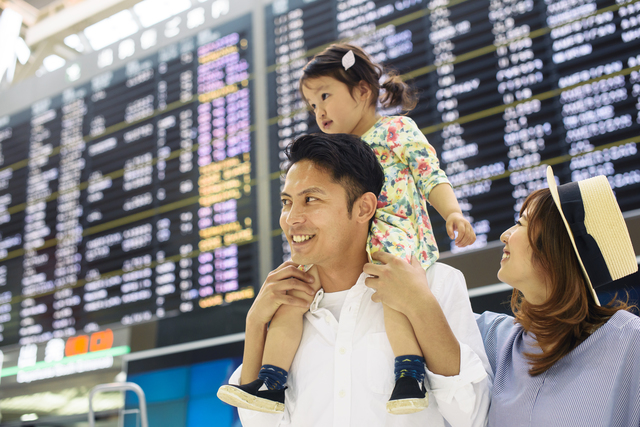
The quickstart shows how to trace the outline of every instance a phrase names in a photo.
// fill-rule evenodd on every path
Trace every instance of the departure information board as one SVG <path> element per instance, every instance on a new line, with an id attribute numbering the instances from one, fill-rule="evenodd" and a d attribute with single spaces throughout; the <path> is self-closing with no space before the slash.
<path id="1" fill-rule="evenodd" d="M 100 330 L 102 326 L 117 323 L 125 325 L 231 305 L 236 301 L 253 298 L 257 284 L 256 209 L 253 178 L 252 109 L 252 40 L 250 15 L 164 47 L 144 59 L 128 62 L 125 67 L 97 75 L 84 85 L 68 89 L 58 96 L 40 100 L 28 110 L 0 119 L 0 345 L 16 344 L 29 345 Z"/>
<path id="2" fill-rule="evenodd" d="M 498 239 L 503 230 L 511 226 L 524 199 L 534 190 L 545 186 L 546 165 L 552 165 L 561 184 L 600 174 L 607 175 L 624 212 L 640 208 L 640 159 L 638 155 L 640 76 L 640 2 L 587 0 L 492 0 L 487 2 L 471 0 L 348 0 L 318 1 L 276 1 L 267 8 L 270 134 L 272 143 L 271 168 L 274 179 L 273 204 L 277 207 L 279 184 L 276 173 L 284 164 L 282 149 L 299 134 L 318 130 L 312 114 L 306 111 L 297 89 L 302 68 L 309 59 L 330 43 L 341 40 L 361 46 L 378 62 L 396 69 L 418 89 L 421 98 L 416 109 L 409 113 L 438 152 L 441 168 L 447 173 L 464 213 L 473 224 L 478 240 L 465 250 L 481 248 Z M 440 251 L 460 252 L 446 236 L 444 221 L 434 209 L 429 209 Z M 290 248 L 281 237 L 274 237 L 274 250 L 286 260 Z M 398 111 L 380 111 L 388 115 Z"/>

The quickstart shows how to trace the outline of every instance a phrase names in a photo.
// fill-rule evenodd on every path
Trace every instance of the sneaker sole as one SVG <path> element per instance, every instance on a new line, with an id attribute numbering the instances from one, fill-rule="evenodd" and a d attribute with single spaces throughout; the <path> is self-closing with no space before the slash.
<path id="1" fill-rule="evenodd" d="M 222 401 L 230 405 L 240 408 L 269 413 L 280 413 L 284 412 L 284 404 L 255 396 L 242 390 L 232 386 L 221 386 L 217 393 L 217 397 Z"/>
<path id="2" fill-rule="evenodd" d="M 394 415 L 409 414 L 419 412 L 427 408 L 428 406 L 428 398 L 426 395 L 425 398 L 400 399 L 398 400 L 388 401 L 386 405 L 387 412 Z"/>

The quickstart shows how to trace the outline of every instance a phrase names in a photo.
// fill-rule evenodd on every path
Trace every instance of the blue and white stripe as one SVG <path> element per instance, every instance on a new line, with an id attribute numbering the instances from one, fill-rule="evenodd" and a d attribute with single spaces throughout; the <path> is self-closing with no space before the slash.
<path id="1" fill-rule="evenodd" d="M 543 374 L 532 378 L 528 373 L 529 363 L 522 353 L 540 351 L 535 346 L 535 340 L 524 332 L 520 325 L 515 325 L 511 316 L 488 312 L 476 317 L 494 377 L 492 399 L 487 426 L 532 427 L 640 427 L 640 318 L 628 312 L 620 311 L 582 343 Z"/>

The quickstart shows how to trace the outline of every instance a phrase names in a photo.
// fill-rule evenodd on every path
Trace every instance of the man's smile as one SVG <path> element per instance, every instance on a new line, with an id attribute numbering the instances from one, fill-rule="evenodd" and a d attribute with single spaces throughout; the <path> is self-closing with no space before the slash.
<path id="1" fill-rule="evenodd" d="M 301 243 L 306 241 L 314 237 L 315 237 L 315 235 L 303 234 L 297 234 L 291 236 L 293 242 L 297 243 Z"/>

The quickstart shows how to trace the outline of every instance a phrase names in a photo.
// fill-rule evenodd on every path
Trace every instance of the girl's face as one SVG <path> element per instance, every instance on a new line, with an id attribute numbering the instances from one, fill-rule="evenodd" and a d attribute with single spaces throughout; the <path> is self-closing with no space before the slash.
<path id="1" fill-rule="evenodd" d="M 369 99 L 371 94 L 370 88 L 365 83 L 355 89 L 351 95 L 348 86 L 332 77 L 323 76 L 306 80 L 302 87 L 302 94 L 315 113 L 316 121 L 322 132 L 331 134 L 344 133 L 361 136 L 376 123 L 375 106 L 370 105 Z"/>
<path id="2" fill-rule="evenodd" d="M 498 273 L 498 277 L 502 282 L 506 283 L 522 292 L 526 300 L 533 304 L 541 304 L 545 302 L 547 297 L 547 288 L 544 274 L 535 267 L 532 258 L 532 250 L 528 238 L 528 221 L 527 212 L 525 211 L 517 223 L 502 234 L 500 239 L 505 245 L 502 258 L 500 263 L 501 267 Z"/>

